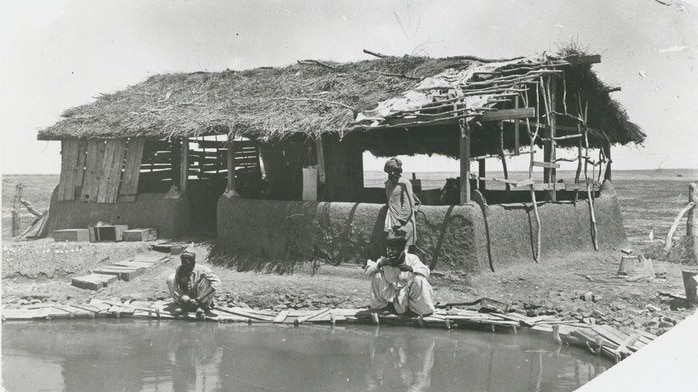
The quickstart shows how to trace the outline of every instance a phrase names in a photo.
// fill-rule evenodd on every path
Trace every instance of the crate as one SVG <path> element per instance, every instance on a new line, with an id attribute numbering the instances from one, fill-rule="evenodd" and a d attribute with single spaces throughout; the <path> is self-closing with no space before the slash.
<path id="1" fill-rule="evenodd" d="M 105 287 L 110 283 L 116 281 L 118 277 L 116 275 L 90 274 L 85 276 L 77 277 L 71 279 L 71 285 L 82 289 L 99 290 L 104 287 Z"/>
<path id="2" fill-rule="evenodd" d="M 95 226 L 90 228 L 89 233 L 89 238 L 90 242 L 120 241 L 123 241 L 123 233 L 128 229 L 128 225 L 104 225 L 102 226 Z"/>
<path id="3" fill-rule="evenodd" d="M 89 229 L 62 229 L 60 230 L 54 230 L 53 235 L 54 241 L 90 241 Z"/>
<path id="4" fill-rule="evenodd" d="M 153 228 L 145 228 L 143 229 L 131 229 L 123 231 L 123 240 L 128 241 L 145 242 L 157 240 L 157 230 Z"/>

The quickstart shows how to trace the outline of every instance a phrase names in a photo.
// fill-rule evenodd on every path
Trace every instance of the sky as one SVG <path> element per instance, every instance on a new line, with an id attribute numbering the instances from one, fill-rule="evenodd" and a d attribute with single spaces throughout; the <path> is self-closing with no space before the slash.
<path id="1" fill-rule="evenodd" d="M 698 168 L 698 131 L 695 118 L 698 99 L 698 0 L 596 0 L 574 1 L 538 0 L 428 1 L 256 0 L 160 1 L 33 0 L 0 4 L 0 125 L 3 174 L 52 174 L 60 172 L 60 141 L 36 141 L 37 131 L 58 122 L 63 110 L 93 101 L 100 93 L 111 93 L 141 82 L 151 75 L 176 72 L 240 70 L 263 66 L 285 66 L 303 58 L 347 62 L 372 58 L 363 49 L 394 55 L 418 55 L 436 57 L 467 55 L 494 58 L 508 58 L 556 50 L 559 45 L 573 40 L 603 57 L 593 68 L 604 82 L 622 88 L 612 96 L 625 106 L 631 120 L 639 124 L 648 135 L 644 146 L 618 147 L 613 150 L 613 170 L 672 168 Z M 441 158 L 424 158 L 415 162 L 423 171 L 440 170 L 453 163 Z M 381 162 L 368 161 L 366 169 L 382 170 Z"/>

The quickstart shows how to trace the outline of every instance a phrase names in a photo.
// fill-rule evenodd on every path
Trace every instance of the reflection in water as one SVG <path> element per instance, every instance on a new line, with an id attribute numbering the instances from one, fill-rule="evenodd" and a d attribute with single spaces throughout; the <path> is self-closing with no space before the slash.
<path id="1" fill-rule="evenodd" d="M 42 375 L 41 389 L 78 391 L 410 391 L 572 391 L 607 369 L 608 362 L 576 348 L 556 347 L 551 341 L 524 333 L 513 335 L 457 330 L 452 331 L 384 326 L 377 328 L 354 326 L 349 328 L 264 326 L 176 322 L 121 321 L 84 321 L 20 324 L 4 324 L 2 334 L 2 375 L 5 388 L 10 391 L 36 390 L 37 384 L 29 369 L 55 369 Z"/>
<path id="2" fill-rule="evenodd" d="M 385 390 L 386 388 L 410 391 L 427 391 L 431 384 L 431 372 L 434 365 L 434 348 L 436 344 L 434 338 L 426 337 L 418 340 L 406 335 L 380 336 L 378 328 L 375 335 L 371 342 L 370 354 L 371 368 L 367 375 L 367 391 Z"/>

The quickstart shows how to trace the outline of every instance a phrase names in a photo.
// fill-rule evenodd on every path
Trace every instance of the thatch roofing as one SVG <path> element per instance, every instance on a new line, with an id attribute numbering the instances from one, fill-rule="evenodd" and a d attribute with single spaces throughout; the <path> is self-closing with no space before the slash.
<path id="1" fill-rule="evenodd" d="M 314 138 L 325 132 L 338 132 L 343 135 L 353 134 L 375 135 L 380 131 L 392 131 L 394 119 L 400 117 L 404 124 L 406 116 L 399 110 L 406 109 L 408 114 L 439 105 L 440 100 L 452 102 L 454 96 L 482 91 L 482 98 L 469 98 L 467 111 L 476 116 L 478 107 L 485 110 L 503 106 L 500 100 L 488 101 L 492 85 L 488 80 L 502 75 L 525 81 L 527 73 L 534 69 L 564 69 L 567 90 L 579 89 L 589 101 L 587 125 L 599 133 L 592 136 L 592 145 L 598 145 L 602 139 L 614 144 L 641 143 L 645 137 L 639 127 L 631 122 L 622 107 L 609 96 L 609 88 L 596 77 L 589 64 L 573 66 L 565 59 L 542 55 L 505 61 L 491 62 L 471 57 L 458 57 L 434 59 L 423 57 L 389 57 L 344 64 L 333 64 L 309 61 L 278 68 L 261 68 L 239 71 L 181 73 L 152 76 L 143 82 L 112 94 L 103 94 L 92 103 L 66 110 L 61 121 L 39 132 L 39 139 L 145 137 L 158 139 L 192 137 L 210 134 L 231 134 L 255 139 L 276 140 L 295 134 L 304 134 Z M 417 105 L 390 105 L 398 98 L 415 91 L 422 95 Z M 425 129 L 426 124 L 415 123 L 398 127 L 403 128 Z M 450 148 L 429 151 L 455 156 Z M 528 106 L 534 106 L 535 94 Z"/>

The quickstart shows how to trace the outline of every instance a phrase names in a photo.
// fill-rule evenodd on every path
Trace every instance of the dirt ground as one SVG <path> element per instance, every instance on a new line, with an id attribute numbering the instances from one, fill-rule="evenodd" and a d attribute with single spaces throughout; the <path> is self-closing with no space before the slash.
<path id="1" fill-rule="evenodd" d="M 620 329 L 641 329 L 659 335 L 693 312 L 695 308 L 686 309 L 685 301 L 658 293 L 683 294 L 682 265 L 652 259 L 656 275 L 654 279 L 623 279 L 616 277 L 622 254 L 619 250 L 542 257 L 542 261 L 516 265 L 493 273 L 488 271 L 474 276 L 457 276 L 435 271 L 430 279 L 434 287 L 436 302 L 461 302 L 486 297 L 509 303 L 510 309 L 533 316 L 548 314 L 589 323 L 610 324 Z M 172 256 L 170 260 L 150 268 L 144 274 L 129 282 L 118 281 L 97 292 L 71 286 L 71 277 L 84 275 L 93 269 L 109 263 L 126 259 L 139 252 L 149 251 L 147 243 L 99 243 L 55 242 L 49 238 L 35 241 L 4 242 L 2 252 L 2 306 L 12 308 L 34 302 L 81 303 L 92 299 L 149 300 L 168 299 L 165 278 L 173 272 L 179 261 L 178 256 Z M 275 309 L 336 307 L 349 308 L 368 307 L 369 283 L 359 264 L 328 265 L 308 263 L 296 268 L 293 273 L 284 275 L 253 272 L 241 272 L 215 265 L 210 266 L 223 280 L 223 289 L 217 295 L 217 301 L 228 305 Z M 204 265 L 212 242 L 190 243 L 200 262 Z M 662 244 L 648 244 L 648 248 L 657 248 Z"/>

